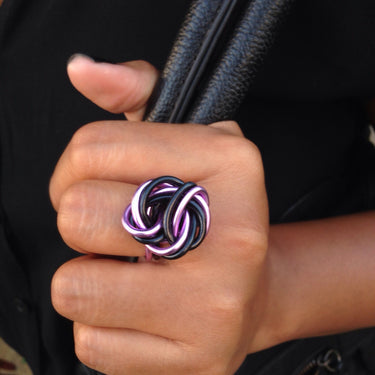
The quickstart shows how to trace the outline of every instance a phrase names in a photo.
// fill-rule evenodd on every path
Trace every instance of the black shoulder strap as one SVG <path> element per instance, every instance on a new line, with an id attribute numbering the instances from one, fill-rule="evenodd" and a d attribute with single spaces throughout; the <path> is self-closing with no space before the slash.
<path id="1" fill-rule="evenodd" d="M 198 0 L 194 1 L 177 38 L 150 102 L 146 117 L 147 121 L 160 122 L 192 122 L 206 124 L 232 118 L 256 75 L 257 70 L 273 41 L 279 25 L 284 18 L 293 0 L 254 0 L 250 1 L 234 0 Z"/>

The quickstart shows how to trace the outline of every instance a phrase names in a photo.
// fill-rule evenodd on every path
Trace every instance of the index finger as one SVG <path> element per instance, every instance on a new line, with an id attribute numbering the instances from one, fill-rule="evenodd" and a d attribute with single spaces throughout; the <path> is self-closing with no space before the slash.
<path id="1" fill-rule="evenodd" d="M 200 181 L 219 172 L 231 160 L 233 155 L 239 152 L 240 146 L 244 142 L 241 137 L 230 135 L 230 131 L 199 125 L 183 125 L 143 123 L 117 122 L 101 122 L 90 124 L 82 128 L 76 133 L 60 159 L 53 174 L 50 186 L 51 198 L 56 209 L 59 205 L 61 194 L 71 185 L 83 180 L 107 180 L 124 182 L 137 185 L 149 179 L 164 175 L 170 175 L 178 177 L 183 180 Z"/>

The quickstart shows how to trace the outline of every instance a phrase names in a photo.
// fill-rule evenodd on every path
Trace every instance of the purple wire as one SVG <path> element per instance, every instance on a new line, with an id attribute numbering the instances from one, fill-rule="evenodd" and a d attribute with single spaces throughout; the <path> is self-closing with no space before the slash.
<path id="1" fill-rule="evenodd" d="M 191 219 L 188 207 L 189 202 L 193 201 L 203 210 L 205 222 L 205 232 L 207 232 L 210 226 L 210 222 L 209 199 L 206 190 L 200 186 L 192 186 L 182 197 L 173 213 L 172 224 L 172 232 L 175 239 L 174 243 L 169 243 L 164 235 L 162 240 L 156 243 L 147 243 L 147 239 L 151 241 L 155 238 L 159 238 L 161 233 L 164 233 L 163 222 L 163 212 L 155 213 L 155 207 L 149 204 L 148 200 L 155 197 L 162 196 L 169 196 L 172 198 L 182 184 L 176 185 L 166 182 L 162 182 L 153 189 L 146 198 L 146 214 L 150 219 L 154 218 L 152 224 L 149 228 L 142 219 L 140 200 L 146 189 L 153 180 L 150 180 L 140 185 L 133 197 L 131 204 L 126 209 L 122 217 L 122 224 L 125 229 L 139 241 L 145 240 L 146 251 L 145 255 L 147 260 L 152 259 L 152 255 L 163 256 L 167 256 L 176 253 L 185 246 L 190 231 Z"/>

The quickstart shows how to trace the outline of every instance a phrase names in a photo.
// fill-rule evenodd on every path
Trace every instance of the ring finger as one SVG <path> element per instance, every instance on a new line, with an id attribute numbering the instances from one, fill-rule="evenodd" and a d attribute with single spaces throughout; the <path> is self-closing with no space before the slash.
<path id="1" fill-rule="evenodd" d="M 58 214 L 58 224 L 59 230 L 65 242 L 72 248 L 81 252 L 107 255 L 124 256 L 140 256 L 144 254 L 144 246 L 133 239 L 123 228 L 121 222 L 121 218 L 125 208 L 130 202 L 132 196 L 136 190 L 136 186 L 124 183 L 111 181 L 85 180 L 75 184 L 69 187 L 62 196 Z"/>

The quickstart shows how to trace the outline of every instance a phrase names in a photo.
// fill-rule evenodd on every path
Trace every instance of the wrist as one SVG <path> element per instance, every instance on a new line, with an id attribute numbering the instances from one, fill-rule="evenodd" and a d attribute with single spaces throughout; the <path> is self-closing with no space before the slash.
<path id="1" fill-rule="evenodd" d="M 263 287 L 263 310 L 258 332 L 255 339 L 256 348 L 250 348 L 254 351 L 263 350 L 290 340 L 295 339 L 295 317 L 293 316 L 293 306 L 288 306 L 289 304 L 291 290 L 290 285 L 290 270 L 288 270 L 287 260 L 283 256 L 279 236 L 279 231 L 272 227 L 270 227 L 269 244 L 264 273 Z"/>
<path id="2" fill-rule="evenodd" d="M 270 231 L 266 272 L 267 276 L 266 300 L 260 332 L 264 348 L 280 343 L 300 338 L 327 335 L 375 325 L 375 302 L 373 287 L 375 280 L 373 269 L 375 265 L 374 246 L 375 235 L 373 230 L 374 212 L 360 214 L 320 220 L 271 226 Z"/>
<path id="3" fill-rule="evenodd" d="M 256 327 L 249 345 L 248 354 L 269 348 L 290 340 L 294 338 L 293 331 L 292 321 L 290 308 L 286 305 L 289 299 L 286 295 L 288 292 L 288 273 L 286 261 L 283 257 L 277 230 L 271 226 L 269 236 L 269 241 L 267 254 L 260 282 L 259 283 L 258 295 L 256 299 L 256 306 L 252 306 L 251 311 L 249 311 L 250 316 L 258 318 L 256 323 L 252 318 L 253 323 Z"/>

